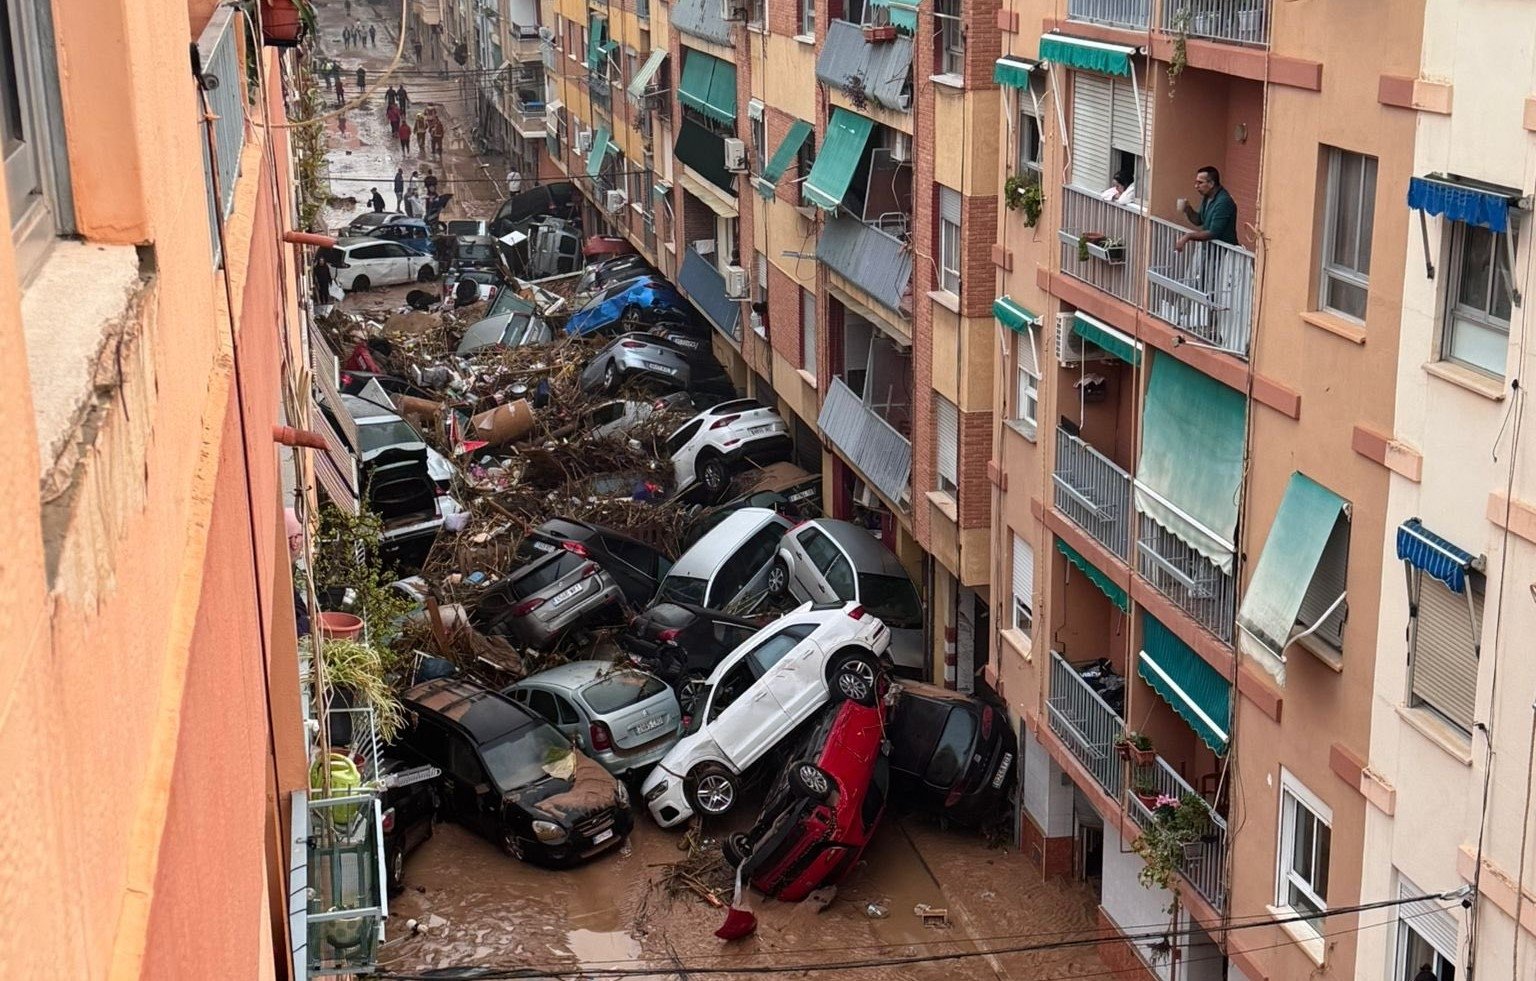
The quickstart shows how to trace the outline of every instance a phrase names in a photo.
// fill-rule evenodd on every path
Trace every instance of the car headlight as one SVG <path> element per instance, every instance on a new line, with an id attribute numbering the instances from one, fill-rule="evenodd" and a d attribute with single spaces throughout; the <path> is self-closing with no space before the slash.
<path id="1" fill-rule="evenodd" d="M 532 831 L 539 841 L 548 844 L 557 844 L 565 841 L 568 833 L 560 826 L 553 822 L 535 819 L 532 823 Z"/>
<path id="2" fill-rule="evenodd" d="M 652 802 L 665 794 L 669 787 L 669 781 L 663 780 L 645 793 L 645 801 L 648 803 Z"/>
<path id="3" fill-rule="evenodd" d="M 619 808 L 627 808 L 630 806 L 630 795 L 627 785 L 621 780 L 616 781 L 616 797 Z"/>

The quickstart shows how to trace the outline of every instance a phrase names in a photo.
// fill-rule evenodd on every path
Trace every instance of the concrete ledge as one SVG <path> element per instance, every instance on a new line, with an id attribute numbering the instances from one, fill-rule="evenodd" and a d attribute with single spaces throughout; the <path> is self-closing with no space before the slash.
<path id="1" fill-rule="evenodd" d="M 1536 543 L 1536 505 L 1520 500 L 1509 500 L 1503 491 L 1495 491 L 1488 496 L 1487 517 L 1495 525 L 1528 542 Z"/>
<path id="2" fill-rule="evenodd" d="M 1524 100 L 1523 117 L 1523 128 L 1532 132 L 1536 132 L 1536 96 L 1529 96 Z"/>
<path id="3" fill-rule="evenodd" d="M 1321 91 L 1323 67 L 1319 62 L 1273 53 L 1266 49 L 1226 44 L 1198 38 L 1189 38 L 1184 42 L 1187 67 L 1217 72 L 1247 79 L 1313 91 Z M 1047 18 L 1042 23 L 1042 31 L 1060 30 L 1071 35 L 1115 44 L 1146 45 L 1149 36 L 1147 30 L 1129 30 L 1091 24 Z M 1173 59 L 1175 44 L 1174 37 L 1158 32 L 1150 36 L 1150 52 L 1156 60 L 1166 63 Z"/>
<path id="4" fill-rule="evenodd" d="M 1006 491 L 1008 487 L 1007 473 L 1000 467 L 998 461 L 994 460 L 989 460 L 987 464 L 987 474 L 989 482 L 1001 490 Z"/>
<path id="5" fill-rule="evenodd" d="M 1352 445 L 1354 452 L 1416 483 L 1421 480 L 1423 462 L 1422 455 L 1410 446 L 1394 438 L 1388 437 L 1362 425 L 1356 425 L 1353 430 Z"/>
<path id="6" fill-rule="evenodd" d="M 1338 742 L 1334 742 L 1329 749 L 1329 768 L 1347 785 L 1353 790 L 1360 792 L 1361 778 L 1365 768 L 1363 760 L 1349 748 Z"/>
<path id="7" fill-rule="evenodd" d="M 1518 890 L 1515 876 L 1497 865 L 1485 856 L 1482 860 L 1480 877 L 1476 851 L 1473 845 L 1461 844 L 1457 854 L 1457 870 L 1464 882 L 1477 884 L 1480 897 L 1489 901 L 1513 920 L 1518 912 L 1520 929 L 1528 934 L 1536 935 L 1536 895 L 1528 890 Z"/>
<path id="8" fill-rule="evenodd" d="M 1382 105 L 1444 115 L 1450 115 L 1452 103 L 1452 85 L 1445 83 L 1432 82 L 1421 78 L 1381 74 L 1378 85 L 1378 100 Z"/>
<path id="9" fill-rule="evenodd" d="M 1018 33 L 1020 26 L 1020 15 L 1015 11 L 1004 10 L 1000 9 L 996 13 L 996 25 L 999 31 L 1006 33 Z"/>
<path id="10" fill-rule="evenodd" d="M 1396 789 L 1372 769 L 1366 768 L 1361 775 L 1359 788 L 1368 803 L 1387 816 L 1395 815 L 1395 803 Z"/>
<path id="11" fill-rule="evenodd" d="M 1004 244 L 994 243 L 991 249 L 991 256 L 993 264 L 998 268 L 1004 271 L 1011 271 L 1013 267 L 1012 254 Z"/>

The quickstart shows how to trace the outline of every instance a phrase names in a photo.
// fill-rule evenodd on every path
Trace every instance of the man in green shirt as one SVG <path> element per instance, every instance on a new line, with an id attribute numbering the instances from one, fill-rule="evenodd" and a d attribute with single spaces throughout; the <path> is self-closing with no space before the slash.
<path id="1" fill-rule="evenodd" d="M 1174 244 L 1175 251 L 1182 251 L 1187 242 L 1212 240 L 1237 245 L 1237 209 L 1232 197 L 1221 184 L 1219 170 L 1213 166 L 1204 166 L 1196 172 L 1195 187 L 1203 199 L 1198 213 L 1184 200 L 1183 207 L 1184 216 L 1198 229 L 1182 234 Z"/>

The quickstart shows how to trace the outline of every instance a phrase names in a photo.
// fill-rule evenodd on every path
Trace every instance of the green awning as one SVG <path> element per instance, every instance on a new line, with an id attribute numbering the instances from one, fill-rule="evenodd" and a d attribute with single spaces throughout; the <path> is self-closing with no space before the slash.
<path id="1" fill-rule="evenodd" d="M 918 0 L 869 0 L 871 6 L 887 8 L 890 23 L 909 32 L 915 33 L 917 26 L 919 7 Z"/>
<path id="2" fill-rule="evenodd" d="M 1040 320 L 1038 316 L 1009 297 L 1004 296 L 994 300 L 993 309 L 995 318 L 1005 326 L 1019 333 L 1039 325 Z"/>
<path id="3" fill-rule="evenodd" d="M 588 156 L 586 173 L 589 178 L 596 178 L 600 175 L 605 159 L 610 147 L 611 131 L 609 124 L 600 124 L 594 136 L 592 145 Z"/>
<path id="4" fill-rule="evenodd" d="M 1231 686 L 1228 680 L 1154 617 L 1143 611 L 1143 643 L 1138 660 L 1138 673 L 1191 727 L 1203 742 L 1218 754 L 1225 754 L 1229 740 L 1231 712 Z"/>
<path id="5" fill-rule="evenodd" d="M 1118 586 L 1109 576 L 1092 564 L 1089 560 L 1061 538 L 1056 538 L 1056 547 L 1069 561 L 1081 571 L 1123 612 L 1130 612 L 1130 602 L 1127 592 Z"/>
<path id="6" fill-rule="evenodd" d="M 812 131 L 812 124 L 796 119 L 766 164 L 760 178 L 769 186 L 766 196 L 772 196 L 772 189 L 781 178 Z M 763 187 L 759 183 L 759 191 Z"/>
<path id="7" fill-rule="evenodd" d="M 1041 36 L 1038 59 L 1072 68 L 1114 75 L 1129 76 L 1131 72 L 1131 56 L 1137 52 L 1135 48 L 1052 33 Z"/>
<path id="8" fill-rule="evenodd" d="M 627 89 L 629 94 L 638 98 L 644 96 L 650 83 L 657 73 L 668 52 L 665 48 L 652 50 L 647 59 L 637 71 Z"/>
<path id="9" fill-rule="evenodd" d="M 1278 660 L 1293 631 L 1300 610 L 1326 546 L 1346 504 L 1341 497 L 1297 471 L 1292 474 L 1245 593 L 1238 616 L 1240 648 L 1263 662 L 1268 658 Z"/>
<path id="10" fill-rule="evenodd" d="M 1244 395 L 1168 355 L 1160 354 L 1153 358 L 1146 389 L 1141 454 L 1135 482 L 1136 509 L 1231 575 L 1244 459 L 1246 408 Z"/>
<path id="11" fill-rule="evenodd" d="M 734 125 L 736 116 L 736 70 L 733 64 L 696 50 L 686 49 L 682 73 L 678 86 L 678 97 L 681 102 L 710 118 L 727 125 Z"/>
<path id="12" fill-rule="evenodd" d="M 815 205 L 829 211 L 835 211 L 846 194 L 854 172 L 863 155 L 874 123 L 871 119 L 838 107 L 833 109 L 833 115 L 827 126 L 825 139 L 810 174 L 802 186 L 802 194 Z"/>
<path id="13" fill-rule="evenodd" d="M 602 51 L 602 47 L 606 34 L 607 23 L 606 18 L 592 13 L 589 18 L 588 44 L 586 58 L 586 64 L 589 69 L 596 70 L 602 62 L 604 55 Z"/>
<path id="14" fill-rule="evenodd" d="M 1005 56 L 997 59 L 995 63 L 993 81 L 1021 90 L 1030 89 L 1032 72 L 1038 68 L 1038 63 L 1030 60 L 1014 56 Z"/>
<path id="15" fill-rule="evenodd" d="M 1133 365 L 1140 365 L 1142 358 L 1142 344 L 1131 336 L 1087 314 L 1078 311 L 1074 316 L 1073 332 L 1093 344 L 1121 360 Z"/>

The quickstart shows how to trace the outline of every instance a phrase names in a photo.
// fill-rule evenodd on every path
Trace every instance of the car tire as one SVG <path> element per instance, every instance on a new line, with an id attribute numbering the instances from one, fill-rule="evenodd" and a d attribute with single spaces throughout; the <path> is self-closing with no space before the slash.
<path id="1" fill-rule="evenodd" d="M 787 772 L 788 783 L 795 793 L 805 798 L 819 802 L 828 799 L 832 789 L 832 779 L 819 767 L 807 761 L 799 761 L 792 764 Z"/>
<path id="2" fill-rule="evenodd" d="M 739 800 L 739 777 L 723 766 L 715 763 L 705 763 L 694 769 L 686 782 L 685 789 L 691 805 L 696 813 L 708 817 L 719 817 L 731 811 Z"/>
<path id="3" fill-rule="evenodd" d="M 404 856 L 403 849 L 397 845 L 388 849 L 386 856 L 387 888 L 387 894 L 392 897 L 397 895 L 404 890 L 404 878 L 403 874 Z"/>
<path id="4" fill-rule="evenodd" d="M 521 841 L 515 834 L 508 833 L 503 835 L 502 842 L 502 848 L 509 856 L 519 861 L 526 861 L 526 853 Z"/>
<path id="5" fill-rule="evenodd" d="M 371 286 L 371 282 L 366 275 L 357 275 L 352 282 L 351 291 L 358 292 L 368 292 Z"/>
<path id="6" fill-rule="evenodd" d="M 833 701 L 851 700 L 863 705 L 873 705 L 876 699 L 876 690 L 875 686 L 876 668 L 870 660 L 857 654 L 852 654 L 838 660 L 829 674 L 829 691 Z"/>
<path id="7" fill-rule="evenodd" d="M 621 375 L 615 361 L 610 360 L 604 370 L 603 381 L 603 391 L 612 395 L 619 387 Z"/>
<path id="8" fill-rule="evenodd" d="M 624 308 L 619 317 L 619 324 L 623 329 L 640 323 L 639 311 L 639 307 L 633 303 Z"/>
<path id="9" fill-rule="evenodd" d="M 717 499 L 723 495 L 726 489 L 728 475 L 724 461 L 716 456 L 712 456 L 700 463 L 699 472 L 701 481 L 711 497 Z"/>
<path id="10" fill-rule="evenodd" d="M 694 670 L 685 673 L 679 680 L 676 689 L 680 708 L 685 715 L 691 715 L 702 708 L 698 703 L 699 698 L 706 692 L 708 674 L 700 670 Z"/>
<path id="11" fill-rule="evenodd" d="M 769 570 L 767 582 L 767 589 L 770 595 L 780 597 L 788 593 L 788 586 L 789 570 L 783 558 L 776 558 Z"/>
<path id="12" fill-rule="evenodd" d="M 753 850 L 751 840 L 745 833 L 738 832 L 728 836 L 722 843 L 722 854 L 725 861 L 731 868 L 739 868 L 752 854 Z"/>
<path id="13" fill-rule="evenodd" d="M 420 269 L 417 278 L 419 282 L 431 282 L 437 278 L 436 268 L 429 264 L 425 264 Z"/>

